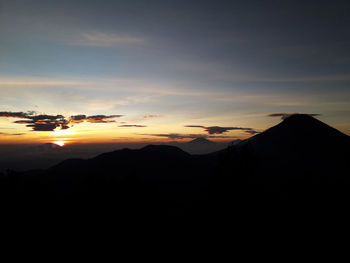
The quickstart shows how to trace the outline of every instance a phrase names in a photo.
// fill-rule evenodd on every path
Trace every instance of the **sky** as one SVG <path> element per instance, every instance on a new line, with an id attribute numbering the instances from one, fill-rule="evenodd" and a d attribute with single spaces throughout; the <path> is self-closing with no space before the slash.
<path id="1" fill-rule="evenodd" d="M 189 140 L 198 137 L 205 137 L 213 141 L 243 139 L 263 131 L 281 121 L 280 116 L 291 113 L 317 114 L 318 118 L 350 136 L 350 1 L 297 0 L 221 1 L 116 0 L 82 1 L 0 0 L 0 143 L 31 143 L 46 142 L 69 143 Z"/>

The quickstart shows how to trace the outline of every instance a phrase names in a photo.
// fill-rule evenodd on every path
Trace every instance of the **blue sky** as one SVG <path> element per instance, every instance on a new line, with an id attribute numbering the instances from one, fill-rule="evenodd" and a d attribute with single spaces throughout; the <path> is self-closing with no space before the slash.
<path id="1" fill-rule="evenodd" d="M 26 112 L 32 110 L 40 113 L 70 116 L 81 114 L 93 115 L 100 114 L 108 115 L 119 114 L 125 115 L 120 121 L 130 124 L 145 124 L 143 128 L 123 129 L 111 124 L 105 137 L 114 139 L 120 136 L 145 138 L 138 134 L 174 133 L 198 133 L 198 129 L 187 129 L 185 125 L 248 127 L 261 131 L 280 121 L 266 116 L 271 113 L 282 112 L 318 113 L 320 118 L 346 133 L 350 134 L 350 32 L 349 1 L 166 1 L 12 1 L 0 0 L 0 112 Z M 3 132 L 10 134 L 10 129 L 27 134 L 37 133 L 25 126 L 11 123 L 11 118 L 0 118 Z M 231 130 L 225 136 L 242 137 L 249 136 L 241 131 Z M 158 118 L 143 119 L 149 115 L 162 115 Z M 39 134 L 46 139 L 46 133 Z"/>

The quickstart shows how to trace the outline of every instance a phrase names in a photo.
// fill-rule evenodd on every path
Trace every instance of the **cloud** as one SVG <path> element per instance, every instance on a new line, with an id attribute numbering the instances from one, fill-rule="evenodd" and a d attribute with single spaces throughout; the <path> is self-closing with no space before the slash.
<path id="1" fill-rule="evenodd" d="M 252 135 L 260 133 L 260 132 L 250 128 L 247 128 L 243 131 L 245 132 Z"/>
<path id="2" fill-rule="evenodd" d="M 44 123 L 35 123 L 27 125 L 27 127 L 32 127 L 32 130 L 35 131 L 52 131 L 56 129 L 56 128 L 61 126 L 61 129 L 66 129 L 69 127 L 67 126 L 62 126 L 56 122 L 50 123 L 42 122 Z"/>
<path id="3" fill-rule="evenodd" d="M 6 133 L 0 132 L 0 135 L 6 135 L 4 136 L 9 135 L 14 136 L 12 135 L 17 136 L 23 135 L 26 133 L 16 133 L 10 134 L 12 133 Z"/>
<path id="4" fill-rule="evenodd" d="M 146 127 L 148 126 L 142 125 L 120 125 L 117 127 Z"/>
<path id="5" fill-rule="evenodd" d="M 52 131 L 58 127 L 62 128 L 60 129 L 65 129 L 69 128 L 68 125 L 69 122 L 65 119 L 63 115 L 48 115 L 46 114 L 36 115 L 34 111 L 30 111 L 26 113 L 22 112 L 11 112 L 5 111 L 7 112 L 0 112 L 0 117 L 21 118 L 26 120 L 22 120 L 16 121 L 13 123 L 22 124 L 26 124 L 27 127 L 31 127 L 33 131 Z"/>
<path id="6" fill-rule="evenodd" d="M 86 46 L 101 47 L 117 47 L 121 46 L 140 45 L 146 44 L 147 42 L 145 38 L 123 34 L 112 34 L 103 32 L 99 32 L 96 31 L 92 32 L 82 33 L 78 39 L 72 42 L 71 44 L 76 45 Z"/>
<path id="7" fill-rule="evenodd" d="M 216 136 L 204 134 L 186 134 L 172 133 L 169 133 L 165 134 L 140 134 L 143 135 L 159 137 L 165 137 L 169 139 L 188 139 L 205 138 L 237 138 L 234 136 L 223 136 L 225 135 L 220 136 Z"/>
<path id="8" fill-rule="evenodd" d="M 253 128 L 235 127 L 227 127 L 213 126 L 205 127 L 207 126 L 195 125 L 187 125 L 183 127 L 200 128 L 201 128 L 208 132 L 208 134 L 221 134 L 229 131 L 230 130 L 242 130 L 250 134 L 255 134 L 259 132 L 253 129 Z"/>
<path id="9" fill-rule="evenodd" d="M 43 114 L 37 115 L 34 111 L 24 112 L 11 112 L 5 111 L 0 113 L 0 117 L 20 118 L 21 120 L 14 121 L 14 123 L 19 124 L 24 124 L 28 127 L 32 127 L 32 131 L 52 131 L 57 128 L 64 129 L 68 129 L 75 124 L 78 124 L 83 122 L 98 123 L 111 123 L 115 122 L 112 118 L 118 118 L 124 115 L 97 115 L 87 116 L 82 114 L 80 115 L 74 115 L 66 118 L 62 115 L 51 115 Z"/>
<path id="10" fill-rule="evenodd" d="M 207 136 L 207 138 L 238 138 L 235 136 L 231 136 L 220 135 L 216 136 Z"/>
<path id="11" fill-rule="evenodd" d="M 301 114 L 299 113 L 273 113 L 266 116 L 271 117 L 281 117 L 282 120 L 284 120 L 289 117 L 296 114 Z M 313 117 L 316 116 L 320 116 L 320 114 L 306 114 L 304 115 L 308 115 Z"/>
<path id="12" fill-rule="evenodd" d="M 166 134 L 140 134 L 143 135 L 150 136 L 161 137 L 165 137 L 171 139 L 191 139 L 202 138 L 206 138 L 209 136 L 205 134 L 186 134 L 172 133 L 168 133 Z"/>
<path id="13" fill-rule="evenodd" d="M 162 115 L 145 115 L 144 114 L 143 119 L 147 119 L 156 118 L 165 117 Z"/>
<path id="14" fill-rule="evenodd" d="M 80 123 L 85 121 L 91 123 L 108 123 L 115 122 L 117 121 L 113 120 L 110 119 L 122 117 L 124 115 L 95 115 L 91 116 L 81 115 L 74 115 L 69 117 L 69 122 L 75 124 Z"/>
<path id="15" fill-rule="evenodd" d="M 27 118 L 28 114 L 29 114 L 31 113 L 17 112 L 13 112 L 3 111 L 5 112 L 0 112 L 0 117 L 6 117 L 21 118 Z"/>

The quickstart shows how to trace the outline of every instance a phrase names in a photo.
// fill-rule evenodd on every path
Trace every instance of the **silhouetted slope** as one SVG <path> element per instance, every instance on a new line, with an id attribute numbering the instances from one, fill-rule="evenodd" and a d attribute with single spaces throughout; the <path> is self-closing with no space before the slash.
<path id="1" fill-rule="evenodd" d="M 51 168 L 50 170 L 55 173 L 59 172 L 75 170 L 76 171 L 83 171 L 88 172 L 95 171 L 101 173 L 108 172 L 116 174 L 118 176 L 123 176 L 132 172 L 147 168 L 156 170 L 161 166 L 170 165 L 191 159 L 191 155 L 176 147 L 164 145 L 150 145 L 138 150 L 124 149 L 102 154 L 94 158 L 86 160 L 74 159 L 67 160 Z"/>
<path id="2" fill-rule="evenodd" d="M 220 174 L 217 178 L 216 184 L 218 196 L 218 200 L 225 200 L 222 204 L 225 208 L 230 203 L 239 200 L 243 211 L 247 206 L 258 210 L 263 209 L 272 213 L 279 211 L 300 213 L 302 211 L 306 214 L 323 211 L 338 210 L 350 201 L 350 180 L 349 176 L 350 166 L 348 160 L 350 156 L 349 137 L 335 129 L 308 115 L 297 114 L 291 116 L 275 126 L 253 137 L 227 149 L 220 165 Z"/>
<path id="3" fill-rule="evenodd" d="M 79 159 L 68 159 L 49 169 L 39 174 L 25 174 L 18 175 L 17 179 L 22 188 L 17 193 L 19 198 L 26 196 L 26 202 L 36 203 L 51 202 L 62 204 L 69 209 L 76 204 L 80 209 L 107 209 L 112 205 L 121 211 L 135 215 L 148 214 L 161 215 L 176 214 L 183 214 L 193 203 L 206 198 L 206 192 L 200 190 L 208 187 L 209 179 L 216 157 L 193 156 L 176 147 L 163 145 L 150 145 L 138 150 L 125 149 L 102 154 L 94 158 L 85 160 Z M 42 189 L 27 187 L 33 184 L 42 186 Z"/>
<path id="4" fill-rule="evenodd" d="M 300 114 L 296 114 L 287 118 L 277 125 L 238 144 L 236 148 L 239 152 L 242 149 L 249 150 L 259 160 L 262 171 L 268 170 L 271 173 L 289 174 L 322 173 L 334 173 L 338 174 L 347 167 L 347 159 L 350 155 L 350 137 L 333 128 L 309 115 Z"/>
<path id="5" fill-rule="evenodd" d="M 249 143 L 259 154 L 272 155 L 273 157 L 292 158 L 301 155 L 303 156 L 307 154 L 319 155 L 322 152 L 341 150 L 342 151 L 346 145 L 349 145 L 349 136 L 346 135 L 309 115 L 299 114 L 294 114 L 284 120 L 279 124 L 241 143 L 241 147 Z"/>

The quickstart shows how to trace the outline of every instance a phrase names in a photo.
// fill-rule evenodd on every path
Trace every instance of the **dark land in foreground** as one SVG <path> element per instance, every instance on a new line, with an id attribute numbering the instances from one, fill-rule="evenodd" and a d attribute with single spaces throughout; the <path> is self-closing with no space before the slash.
<path id="1" fill-rule="evenodd" d="M 62 216 L 116 220 L 135 218 L 149 219 L 169 217 L 196 218 L 218 221 L 240 217 L 242 221 L 258 218 L 262 220 L 273 216 L 304 217 L 308 215 L 345 217 L 350 199 L 350 161 L 350 137 L 308 115 L 296 114 L 287 118 L 279 124 L 249 139 L 213 153 L 197 155 L 190 154 L 174 146 L 158 145 L 149 145 L 137 150 L 126 149 L 105 153 L 90 159 L 68 159 L 48 169 L 23 172 L 8 172 L 0 175 L 0 193 L 4 212 L 18 216 L 52 214 Z"/>

